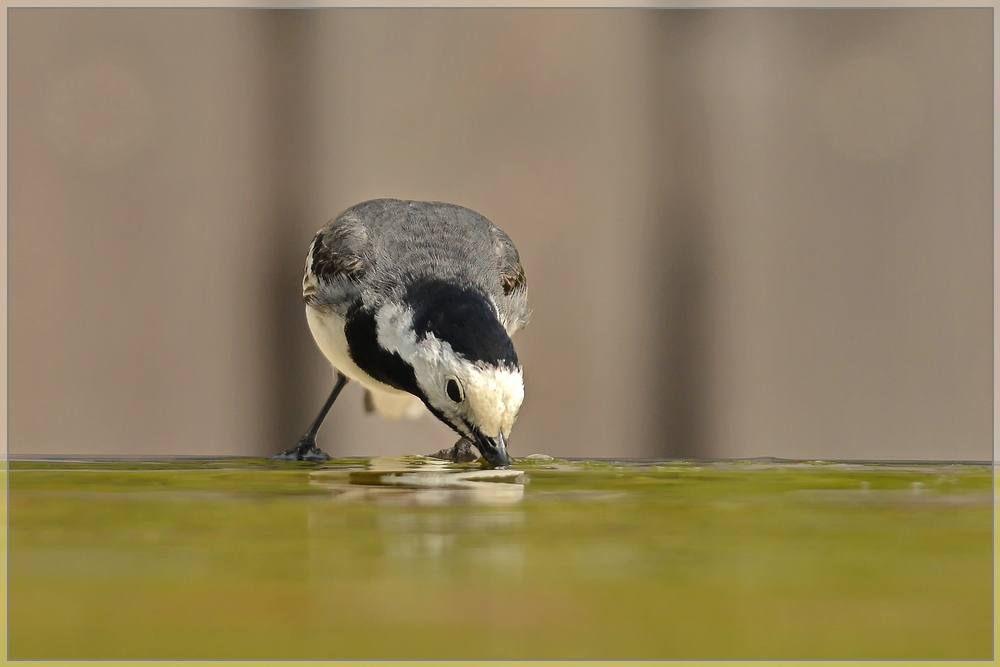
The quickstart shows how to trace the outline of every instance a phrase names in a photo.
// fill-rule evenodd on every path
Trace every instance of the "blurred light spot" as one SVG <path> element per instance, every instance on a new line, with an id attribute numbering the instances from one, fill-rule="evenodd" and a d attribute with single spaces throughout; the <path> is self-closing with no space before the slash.
<path id="1" fill-rule="evenodd" d="M 817 120 L 822 132 L 832 149 L 843 155 L 868 161 L 884 161 L 892 158 L 909 144 L 922 120 L 923 106 L 917 81 L 907 69 L 893 61 L 874 57 L 857 57 L 843 61 L 836 65 L 819 88 L 816 103 Z"/>
<path id="2" fill-rule="evenodd" d="M 118 165 L 133 157 L 144 144 L 152 124 L 152 108 L 144 85 L 137 77 L 119 66 L 101 63 L 90 63 L 73 70 L 55 84 L 49 95 L 46 112 L 49 138 L 65 157 L 82 166 L 91 168 L 104 169 Z"/>

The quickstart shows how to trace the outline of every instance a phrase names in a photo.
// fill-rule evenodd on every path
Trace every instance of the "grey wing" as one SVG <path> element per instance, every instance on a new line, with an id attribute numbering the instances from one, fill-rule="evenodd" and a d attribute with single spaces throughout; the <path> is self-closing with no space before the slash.
<path id="1" fill-rule="evenodd" d="M 527 305 L 527 284 L 524 270 L 521 264 L 517 250 L 509 236 L 497 227 L 492 225 L 491 229 L 501 282 L 502 294 L 499 298 L 498 306 L 503 326 L 510 335 L 521 329 L 527 324 L 530 314 Z"/>
<path id="2" fill-rule="evenodd" d="M 365 259 L 370 242 L 368 230 L 356 217 L 344 214 L 326 225 L 316 233 L 306 259 L 303 281 L 303 299 L 307 305 L 320 310 L 343 311 L 357 297 L 359 290 L 356 282 L 365 274 L 369 264 Z"/>

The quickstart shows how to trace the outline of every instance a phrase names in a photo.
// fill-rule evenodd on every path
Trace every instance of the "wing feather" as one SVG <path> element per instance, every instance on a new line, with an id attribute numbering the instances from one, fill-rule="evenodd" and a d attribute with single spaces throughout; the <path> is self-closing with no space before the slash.
<path id="1" fill-rule="evenodd" d="M 361 221 L 352 216 L 344 215 L 330 222 L 317 232 L 311 244 L 306 260 L 303 282 L 303 298 L 307 304 L 317 306 L 322 305 L 319 301 L 320 285 L 332 285 L 345 281 L 355 281 L 363 276 L 367 268 L 365 252 L 369 244 L 369 233 Z"/>
<path id="2" fill-rule="evenodd" d="M 502 323 L 510 335 L 526 325 L 530 314 L 527 307 L 527 286 L 525 273 L 516 248 L 509 236 L 494 225 L 491 229 L 504 298 L 501 305 Z"/>
<path id="3" fill-rule="evenodd" d="M 502 286 L 504 294 L 508 296 L 517 291 L 526 289 L 526 280 L 524 271 L 520 261 L 518 252 L 512 241 L 507 234 L 495 226 L 492 227 L 494 246 L 497 257 Z"/>

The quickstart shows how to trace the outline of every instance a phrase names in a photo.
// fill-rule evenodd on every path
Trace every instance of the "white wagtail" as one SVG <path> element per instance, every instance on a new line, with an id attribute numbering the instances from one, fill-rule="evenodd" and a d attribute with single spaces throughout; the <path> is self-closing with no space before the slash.
<path id="1" fill-rule="evenodd" d="M 326 414 L 349 379 L 356 380 L 370 392 L 371 403 L 383 413 L 413 413 L 411 403 L 422 402 L 431 413 L 461 435 L 454 452 L 471 443 L 491 466 L 510 465 L 506 444 L 523 400 L 523 374 L 510 336 L 525 325 L 528 317 L 525 275 L 516 249 L 509 237 L 478 212 L 448 203 L 379 199 L 356 204 L 320 229 L 309 248 L 302 285 L 308 323 L 317 345 L 335 369 L 336 383 L 327 401 L 298 445 L 275 456 L 282 459 L 323 460 L 330 458 L 317 447 L 315 437 Z"/>

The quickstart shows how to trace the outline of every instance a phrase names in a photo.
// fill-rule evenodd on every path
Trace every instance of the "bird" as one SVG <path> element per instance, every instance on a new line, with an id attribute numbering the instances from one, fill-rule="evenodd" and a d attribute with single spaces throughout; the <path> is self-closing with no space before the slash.
<path id="1" fill-rule="evenodd" d="M 452 452 L 458 460 L 477 450 L 489 467 L 509 467 L 511 460 L 506 446 L 524 398 L 523 370 L 510 337 L 528 323 L 527 282 L 517 249 L 509 236 L 484 216 L 468 208 L 450 203 L 382 198 L 357 203 L 326 224 L 314 236 L 307 253 L 302 288 L 307 322 L 315 343 L 334 369 L 335 384 L 320 412 L 296 446 L 276 454 L 273 459 L 323 461 L 330 457 L 317 446 L 316 435 L 333 403 L 350 379 L 366 388 L 366 407 L 394 417 L 422 413 L 421 405 L 460 436 Z"/>

